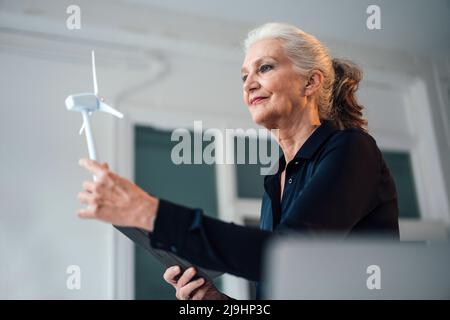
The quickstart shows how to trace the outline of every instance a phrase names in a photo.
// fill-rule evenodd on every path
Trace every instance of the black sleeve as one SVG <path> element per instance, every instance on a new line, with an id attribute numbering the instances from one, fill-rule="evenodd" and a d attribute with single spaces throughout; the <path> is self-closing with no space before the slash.
<path id="1" fill-rule="evenodd" d="M 239 226 L 233 223 L 228 223 L 205 216 L 200 209 L 192 209 L 169 202 L 161 199 L 159 205 L 157 216 L 154 225 L 154 231 L 151 237 L 151 243 L 153 247 L 169 250 L 197 265 L 206 268 L 225 272 L 254 281 L 258 281 L 260 277 L 264 245 L 272 233 L 254 228 Z"/>
<path id="2" fill-rule="evenodd" d="M 297 208 L 288 218 L 282 221 L 276 231 L 282 233 L 292 231 L 307 234 L 316 234 L 323 230 L 338 230 L 346 232 L 368 211 L 372 203 L 379 174 L 379 155 L 374 141 L 360 133 L 344 135 L 328 148 L 321 157 L 317 170 L 297 198 L 294 204 Z M 225 272 L 254 281 L 260 281 L 264 247 L 273 233 L 253 228 L 239 226 L 205 216 L 200 209 L 190 209 L 161 199 L 151 239 L 152 246 L 175 252 L 180 256 L 199 266 Z"/>

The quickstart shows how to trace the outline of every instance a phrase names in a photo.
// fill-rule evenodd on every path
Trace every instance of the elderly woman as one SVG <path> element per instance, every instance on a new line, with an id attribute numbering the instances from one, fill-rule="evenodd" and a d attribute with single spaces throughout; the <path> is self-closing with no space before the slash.
<path id="1" fill-rule="evenodd" d="M 97 182 L 85 182 L 83 186 L 85 190 L 79 194 L 80 201 L 89 205 L 86 209 L 78 211 L 81 218 L 94 218 L 122 226 L 135 226 L 152 232 L 151 243 L 154 247 L 176 251 L 178 255 L 199 266 L 225 272 L 260 282 L 263 247 L 273 232 L 282 233 L 292 231 L 313 237 L 327 232 L 338 233 L 344 237 L 365 234 L 380 234 L 398 239 L 398 210 L 395 184 L 374 139 L 366 131 L 367 121 L 362 118 L 362 106 L 358 104 L 355 95 L 361 76 L 360 70 L 348 61 L 332 59 L 324 45 L 313 36 L 295 27 L 277 23 L 268 23 L 250 32 L 245 43 L 246 54 L 241 73 L 243 84 L 243 97 L 254 122 L 268 129 L 279 129 L 278 142 L 283 152 L 277 174 L 265 177 L 261 216 L 260 230 L 223 222 L 203 215 L 202 210 L 187 208 L 149 195 L 133 183 L 111 172 L 106 165 L 85 159 L 79 163 L 98 177 Z M 195 279 L 195 270 L 191 268 L 182 273 L 175 265 L 164 273 L 164 279 L 175 287 L 177 299 L 224 299 L 228 297 L 217 290 L 212 283 L 201 278 Z"/>

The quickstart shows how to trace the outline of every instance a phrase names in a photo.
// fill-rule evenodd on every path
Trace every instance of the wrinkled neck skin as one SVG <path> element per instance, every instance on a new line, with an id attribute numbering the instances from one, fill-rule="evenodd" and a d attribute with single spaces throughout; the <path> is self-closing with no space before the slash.
<path id="1" fill-rule="evenodd" d="M 285 117 L 279 121 L 277 128 L 279 129 L 277 140 L 284 154 L 287 165 L 292 160 L 298 151 L 315 130 L 321 125 L 317 107 L 313 101 L 311 101 L 302 108 L 294 108 L 288 117 Z"/>

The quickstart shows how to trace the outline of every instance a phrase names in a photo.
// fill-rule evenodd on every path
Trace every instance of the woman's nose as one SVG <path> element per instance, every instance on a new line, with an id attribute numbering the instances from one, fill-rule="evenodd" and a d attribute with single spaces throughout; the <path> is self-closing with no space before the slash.
<path id="1" fill-rule="evenodd" d="M 244 91 L 246 91 L 248 93 L 253 90 L 260 88 L 260 84 L 259 83 L 253 76 L 249 75 L 248 75 L 244 83 Z"/>

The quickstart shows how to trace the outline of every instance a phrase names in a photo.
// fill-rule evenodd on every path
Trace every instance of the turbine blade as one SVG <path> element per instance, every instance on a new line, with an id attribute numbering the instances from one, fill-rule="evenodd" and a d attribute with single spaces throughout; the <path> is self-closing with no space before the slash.
<path id="1" fill-rule="evenodd" d="M 92 56 L 92 68 L 93 76 L 94 94 L 97 95 L 98 95 L 98 88 L 96 72 L 95 59 L 95 54 L 93 49 L 91 54 Z"/>
<path id="2" fill-rule="evenodd" d="M 85 124 L 84 121 L 79 131 L 79 135 L 81 135 L 83 132 L 85 128 Z M 91 116 L 92 112 L 89 112 L 88 115 Z"/>
<path id="3" fill-rule="evenodd" d="M 85 125 L 84 121 L 79 131 L 79 135 L 81 135 L 83 133 Z"/>
<path id="4" fill-rule="evenodd" d="M 103 102 L 100 102 L 99 109 L 99 110 L 104 112 L 107 113 L 111 114 L 119 118 L 123 118 L 123 114 L 118 111 L 110 106 Z"/>

